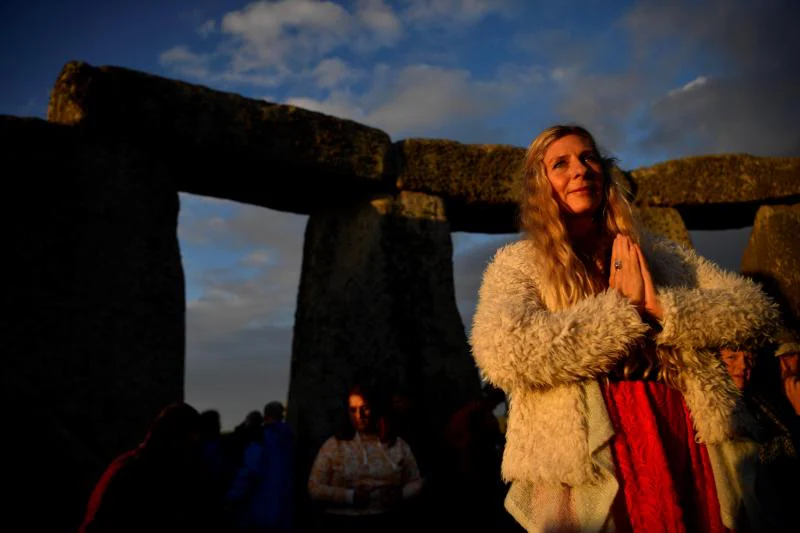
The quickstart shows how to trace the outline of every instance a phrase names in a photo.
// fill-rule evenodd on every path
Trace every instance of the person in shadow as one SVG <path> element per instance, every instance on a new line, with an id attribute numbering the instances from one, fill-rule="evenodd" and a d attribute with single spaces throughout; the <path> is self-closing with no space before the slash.
<path id="1" fill-rule="evenodd" d="M 347 531 L 351 533 L 379 531 L 383 533 L 404 531 L 404 503 L 422 490 L 423 482 L 413 453 L 407 443 L 394 432 L 390 418 L 383 416 L 382 405 L 368 388 L 359 385 L 352 388 L 347 395 L 348 422 L 337 435 L 330 437 L 321 447 L 314 461 L 308 483 L 309 496 L 321 507 L 316 526 L 317 531 Z"/>
<path id="2" fill-rule="evenodd" d="M 199 447 L 200 437 L 200 415 L 193 407 L 185 403 L 175 403 L 165 407 L 155 419 L 142 443 L 135 448 L 120 455 L 107 467 L 91 494 L 84 520 L 79 529 L 80 533 L 177 532 L 210 532 L 219 530 L 219 507 L 214 504 L 215 499 L 209 474 L 201 458 Z"/>
<path id="3" fill-rule="evenodd" d="M 290 428 L 284 420 L 285 410 L 282 402 L 274 401 L 268 403 L 264 408 L 262 432 L 261 438 L 251 442 L 244 452 L 244 461 L 234 479 L 227 496 L 236 531 L 251 533 L 289 533 L 293 527 L 294 504 L 293 500 L 294 436 Z"/>

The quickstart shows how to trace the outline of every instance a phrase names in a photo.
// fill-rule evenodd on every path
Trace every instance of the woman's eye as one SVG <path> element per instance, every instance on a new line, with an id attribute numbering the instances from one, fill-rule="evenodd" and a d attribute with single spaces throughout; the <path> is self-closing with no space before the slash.
<path id="1" fill-rule="evenodd" d="M 560 168 L 564 166 L 564 161 L 558 161 L 553 165 L 553 169 L 555 169 Z"/>

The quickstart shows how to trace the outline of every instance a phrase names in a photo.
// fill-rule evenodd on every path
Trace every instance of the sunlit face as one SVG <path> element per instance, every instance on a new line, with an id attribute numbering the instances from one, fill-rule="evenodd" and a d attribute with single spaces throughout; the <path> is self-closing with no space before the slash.
<path id="1" fill-rule="evenodd" d="M 781 377 L 784 378 L 796 376 L 800 376 L 800 354 L 796 352 L 787 353 L 780 356 L 780 361 Z"/>
<path id="2" fill-rule="evenodd" d="M 603 169 L 601 159 L 595 148 L 589 140 L 573 133 L 552 142 L 545 152 L 543 160 L 547 176 L 562 212 L 566 216 L 578 217 L 593 216 L 601 204 L 603 195 Z"/>
<path id="3" fill-rule="evenodd" d="M 736 350 L 728 348 L 721 348 L 721 356 L 722 360 L 725 365 L 727 370 L 735 385 L 741 390 L 745 388 L 749 382 L 752 368 L 752 353 L 746 350 Z"/>
<path id="4" fill-rule="evenodd" d="M 371 408 L 365 399 L 360 395 L 354 394 L 349 396 L 348 401 L 348 411 L 352 425 L 357 432 L 365 432 L 371 428 Z"/>

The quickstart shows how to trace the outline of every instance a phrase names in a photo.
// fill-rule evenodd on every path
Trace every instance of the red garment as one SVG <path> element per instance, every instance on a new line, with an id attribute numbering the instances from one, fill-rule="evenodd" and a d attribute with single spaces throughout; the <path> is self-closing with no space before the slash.
<path id="1" fill-rule="evenodd" d="M 648 381 L 621 381 L 609 383 L 602 387 L 608 411 L 616 433 L 612 440 L 612 449 L 620 488 L 612 510 L 617 530 L 621 532 L 674 533 L 696 532 L 719 533 L 729 531 L 722 523 L 713 474 L 706 446 L 696 442 L 691 418 L 680 393 L 660 382 Z"/>

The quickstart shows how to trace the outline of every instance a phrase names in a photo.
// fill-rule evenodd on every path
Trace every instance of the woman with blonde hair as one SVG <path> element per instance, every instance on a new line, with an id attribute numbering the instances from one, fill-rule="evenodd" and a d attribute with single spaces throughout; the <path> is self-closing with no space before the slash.
<path id="1" fill-rule="evenodd" d="M 499 249 L 484 273 L 471 335 L 473 355 L 484 377 L 507 393 L 510 400 L 507 438 L 502 467 L 504 479 L 512 482 L 505 508 L 529 531 L 722 531 L 742 526 L 743 509 L 756 505 L 744 474 L 755 446 L 748 439 L 749 420 L 741 409 L 737 390 L 714 354 L 715 348 L 768 334 L 778 310 L 756 283 L 720 268 L 677 243 L 646 233 L 635 219 L 623 178 L 611 171 L 613 161 L 601 155 L 591 134 L 582 127 L 557 125 L 545 130 L 530 144 L 525 161 L 521 214 L 525 238 Z"/>

